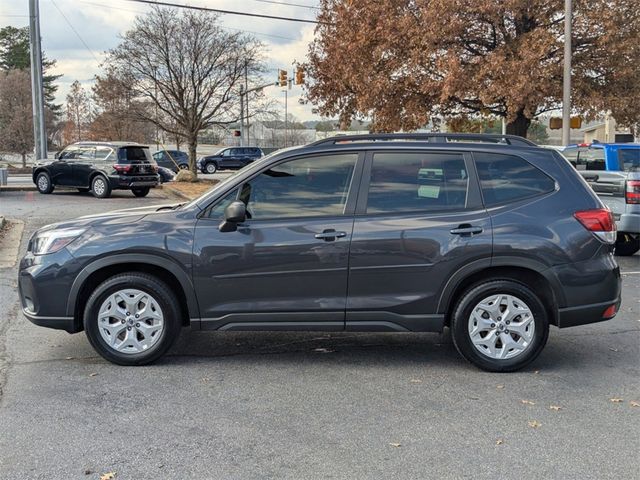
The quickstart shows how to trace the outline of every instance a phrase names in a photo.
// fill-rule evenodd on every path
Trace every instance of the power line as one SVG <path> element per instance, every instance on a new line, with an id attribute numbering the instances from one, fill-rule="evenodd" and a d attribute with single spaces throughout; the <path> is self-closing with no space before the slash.
<path id="1" fill-rule="evenodd" d="M 224 14 L 244 16 L 287 21 L 303 23 L 315 24 L 326 23 L 313 20 L 269 15 L 234 11 L 210 8 L 208 7 L 204 7 L 192 6 L 174 3 L 155 1 L 157 0 L 127 0 L 125 1 L 148 4 L 159 6 L 172 7 L 204 11 L 209 11 Z"/>
<path id="2" fill-rule="evenodd" d="M 55 0 L 51 0 L 53 4 L 62 16 L 68 25 L 72 30 L 87 50 L 95 58 L 96 62 L 100 63 L 100 61 L 84 40 L 79 33 L 73 26 L 66 16 L 56 3 Z"/>
<path id="3" fill-rule="evenodd" d="M 293 41 L 297 41 L 298 39 L 290 37 L 279 35 L 237 28 L 220 25 L 220 28 L 258 35 L 262 36 L 271 37 Z M 120 7 L 87 1 L 79 0 L 79 3 L 101 7 L 111 9 L 131 12 L 136 13 L 145 13 L 145 11 L 137 9 L 132 9 Z"/>
<path id="4" fill-rule="evenodd" d="M 262 3 L 273 4 L 289 6 L 304 8 L 320 10 L 320 7 L 309 5 L 299 4 L 286 2 L 282 1 L 272 0 L 252 0 L 254 1 Z"/>

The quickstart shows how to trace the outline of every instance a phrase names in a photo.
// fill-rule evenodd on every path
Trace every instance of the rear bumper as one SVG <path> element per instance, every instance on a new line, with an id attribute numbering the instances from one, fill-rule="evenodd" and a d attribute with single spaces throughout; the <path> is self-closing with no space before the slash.
<path id="1" fill-rule="evenodd" d="M 618 231 L 621 232 L 640 234 L 640 213 L 631 213 L 629 214 L 621 214 L 619 219 L 616 220 L 616 226 Z"/>
<path id="2" fill-rule="evenodd" d="M 616 315 L 612 316 L 603 317 L 604 312 L 615 303 L 617 312 L 621 303 L 621 298 L 606 302 L 581 306 L 577 307 L 561 308 L 558 311 L 557 327 L 564 328 L 600 322 L 612 319 Z"/>
<path id="3" fill-rule="evenodd" d="M 112 189 L 125 189 L 147 187 L 154 187 L 158 185 L 159 181 L 159 175 L 137 175 L 133 176 L 115 175 L 109 177 L 110 185 Z"/>

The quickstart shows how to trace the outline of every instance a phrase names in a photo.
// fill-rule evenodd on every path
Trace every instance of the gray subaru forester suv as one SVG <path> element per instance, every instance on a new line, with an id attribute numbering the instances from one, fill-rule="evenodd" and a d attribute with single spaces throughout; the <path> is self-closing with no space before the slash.
<path id="1" fill-rule="evenodd" d="M 389 134 L 330 138 L 302 147 L 282 150 L 253 163 L 190 203 L 139 208 L 86 217 L 45 227 L 34 233 L 20 266 L 19 287 L 24 315 L 35 324 L 75 332 L 84 330 L 95 350 L 106 359 L 121 365 L 144 365 L 161 357 L 175 341 L 181 328 L 229 331 L 264 330 L 400 332 L 438 332 L 450 327 L 456 348 L 467 360 L 488 371 L 514 371 L 534 360 L 546 344 L 550 324 L 562 328 L 612 319 L 621 302 L 620 272 L 612 253 L 616 235 L 613 217 L 565 157 L 518 137 L 506 136 L 438 134 Z"/>

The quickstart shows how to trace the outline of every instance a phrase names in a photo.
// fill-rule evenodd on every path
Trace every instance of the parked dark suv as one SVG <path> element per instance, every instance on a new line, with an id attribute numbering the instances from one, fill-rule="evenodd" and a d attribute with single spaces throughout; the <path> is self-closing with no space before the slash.
<path id="1" fill-rule="evenodd" d="M 177 150 L 162 150 L 155 152 L 152 156 L 153 158 L 159 166 L 169 169 L 177 173 L 180 169 L 189 169 L 189 161 L 188 154 L 185 152 Z"/>
<path id="2" fill-rule="evenodd" d="M 145 197 L 150 189 L 158 184 L 157 166 L 153 163 L 147 146 L 125 142 L 79 142 L 70 145 L 56 155 L 55 160 L 37 163 L 33 168 L 32 177 L 39 192 L 43 194 L 51 194 L 56 186 L 76 188 L 81 192 L 91 191 L 95 197 L 102 198 L 109 197 L 112 190 L 119 189 L 131 190 L 136 197 Z"/>
<path id="3" fill-rule="evenodd" d="M 212 174 L 219 170 L 230 169 L 239 169 L 259 158 L 263 156 L 262 150 L 257 147 L 232 147 L 219 150 L 216 154 L 200 158 L 197 163 L 199 169 L 204 173 Z"/>
<path id="4" fill-rule="evenodd" d="M 141 208 L 82 218 L 42 228 L 33 235 L 20 265 L 19 286 L 24 315 L 36 324 L 78 333 L 84 329 L 93 347 L 106 359 L 125 366 L 154 362 L 167 351 L 185 325 L 194 329 L 232 331 L 257 330 L 437 332 L 448 326 L 459 353 L 479 367 L 491 371 L 513 371 L 536 359 L 546 343 L 550 324 L 563 328 L 611 319 L 616 315 L 621 299 L 620 273 L 612 253 L 616 230 L 612 215 L 567 160 L 555 151 L 542 149 L 519 137 L 439 134 L 393 135 L 339 137 L 274 153 L 252 164 L 190 203 Z"/>

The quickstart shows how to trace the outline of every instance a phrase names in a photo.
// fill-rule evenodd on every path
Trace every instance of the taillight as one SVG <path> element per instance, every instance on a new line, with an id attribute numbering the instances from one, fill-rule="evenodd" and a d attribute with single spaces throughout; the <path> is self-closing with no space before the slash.
<path id="1" fill-rule="evenodd" d="M 607 243 L 615 244 L 616 236 L 616 227 L 612 212 L 607 209 L 595 209 L 591 210 L 579 211 L 574 213 L 574 217 L 588 230 L 595 234 L 599 239 Z"/>
<path id="2" fill-rule="evenodd" d="M 640 181 L 636 180 L 626 180 L 625 196 L 625 200 L 627 204 L 640 204 Z"/>
<path id="3" fill-rule="evenodd" d="M 114 164 L 113 167 L 118 173 L 127 173 L 132 170 L 132 165 L 126 165 L 118 164 Z"/>

